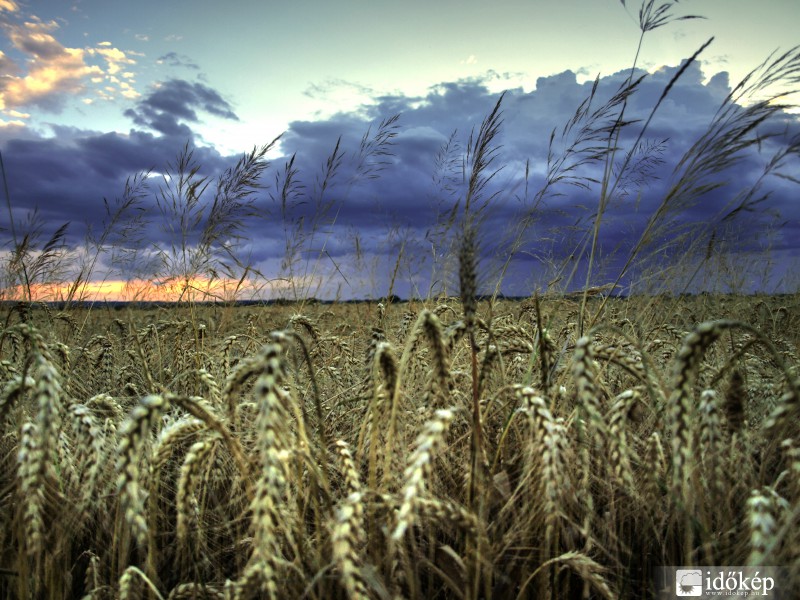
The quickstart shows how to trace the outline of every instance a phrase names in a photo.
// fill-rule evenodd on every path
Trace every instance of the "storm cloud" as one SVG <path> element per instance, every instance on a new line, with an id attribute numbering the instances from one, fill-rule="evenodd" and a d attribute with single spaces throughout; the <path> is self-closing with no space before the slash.
<path id="1" fill-rule="evenodd" d="M 504 293 L 522 295 L 556 282 L 565 289 L 583 286 L 590 252 L 592 227 L 599 209 L 603 211 L 590 284 L 613 282 L 624 269 L 623 290 L 637 291 L 637 278 L 677 276 L 666 267 L 683 261 L 684 272 L 700 265 L 703 273 L 719 267 L 708 256 L 739 255 L 755 263 L 769 251 L 776 274 L 765 281 L 747 281 L 748 289 L 779 285 L 780 277 L 800 257 L 800 208 L 796 201 L 800 127 L 796 117 L 777 110 L 740 138 L 761 141 L 738 149 L 725 164 L 696 172 L 695 187 L 685 185 L 688 170 L 713 151 L 698 152 L 721 105 L 728 107 L 731 124 L 746 115 L 745 106 L 725 101 L 732 89 L 724 72 L 706 79 L 698 64 L 664 67 L 644 77 L 630 96 L 618 96 L 630 73 L 624 71 L 581 83 L 571 71 L 537 79 L 535 90 L 510 89 L 502 96 L 497 137 L 491 142 L 493 160 L 484 175 L 492 175 L 474 209 L 480 225 L 480 279 L 483 291 L 492 291 L 500 276 Z M 317 121 L 293 121 L 273 152 L 254 201 L 258 216 L 250 217 L 237 252 L 268 279 L 296 277 L 316 296 L 377 297 L 392 291 L 402 296 L 455 291 L 453 259 L 479 127 L 501 98 L 481 77 L 439 84 L 421 96 L 376 96 L 371 103 Z M 101 227 L 102 199 L 119 197 L 129 176 L 150 169 L 162 174 L 188 141 L 200 170 L 211 182 L 239 159 L 198 144 L 193 128 L 206 114 L 233 120 L 239 118 L 220 92 L 204 84 L 172 79 L 161 83 L 126 112 L 136 127 L 126 134 L 60 129 L 47 138 L 17 128 L 0 131 L 0 141 L 17 216 L 36 206 L 53 230 L 66 220 Z M 599 204 L 609 136 L 624 101 L 627 125 L 611 138 L 619 147 L 611 164 L 608 202 Z M 156 213 L 146 233 L 153 244 L 170 243 Z M 163 181 L 155 178 L 150 186 L 148 207 Z M 72 239 L 76 244 L 80 227 L 72 225 Z M 685 285 L 700 286 L 704 278 L 696 277 Z M 736 142 L 723 136 L 709 143 Z M 724 133 L 726 125 L 717 121 L 715 131 Z M 636 265 L 624 266 L 633 254 Z"/>
<path id="2" fill-rule="evenodd" d="M 198 109 L 213 116 L 236 121 L 238 118 L 231 106 L 217 91 L 199 82 L 193 83 L 180 79 L 172 79 L 158 84 L 153 91 L 138 102 L 135 108 L 127 109 L 124 114 L 132 119 L 136 125 L 151 129 L 167 136 L 181 135 L 188 138 L 193 134 L 186 122 L 195 123 L 199 122 Z"/>

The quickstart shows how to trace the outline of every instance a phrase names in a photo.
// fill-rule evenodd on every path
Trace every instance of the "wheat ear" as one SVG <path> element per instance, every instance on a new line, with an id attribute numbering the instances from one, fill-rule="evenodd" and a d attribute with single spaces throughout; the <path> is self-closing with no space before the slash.
<path id="1" fill-rule="evenodd" d="M 454 416 L 453 410 L 440 409 L 435 412 L 434 418 L 427 422 L 416 440 L 415 448 L 410 457 L 409 464 L 404 473 L 405 482 L 402 492 L 402 502 L 396 517 L 396 524 L 391 536 L 395 541 L 402 538 L 409 526 L 413 524 L 416 498 L 424 492 L 426 475 L 431 472 L 431 462 L 436 452 L 443 443 L 444 436 Z"/>
<path id="2" fill-rule="evenodd" d="M 251 503 L 253 536 L 253 553 L 236 595 L 250 593 L 258 589 L 270 598 L 279 597 L 274 564 L 281 552 L 276 539 L 277 528 L 281 521 L 279 509 L 282 499 L 286 482 L 282 454 L 288 445 L 286 431 L 288 416 L 285 406 L 288 401 L 288 394 L 283 387 L 284 373 L 283 345 L 274 342 L 263 349 L 258 361 L 263 367 L 263 371 L 257 380 L 253 391 L 258 409 L 255 425 L 257 432 L 258 447 L 262 462 L 260 475 L 256 482 L 254 498 Z"/>
<path id="3" fill-rule="evenodd" d="M 338 567 L 342 583 L 347 591 L 348 597 L 352 600 L 369 599 L 361 574 L 361 560 L 358 553 L 364 542 L 364 532 L 363 528 L 364 512 L 363 495 L 361 491 L 360 478 L 348 445 L 340 439 L 335 445 L 345 479 L 346 498 L 342 501 L 337 509 L 331 538 L 333 559 Z"/>
<path id="4" fill-rule="evenodd" d="M 119 433 L 120 440 L 117 452 L 117 489 L 126 520 L 130 526 L 134 536 L 140 544 L 144 544 L 147 537 L 147 521 L 145 517 L 145 494 L 140 485 L 139 461 L 143 444 L 152 426 L 167 406 L 167 402 L 162 395 L 150 395 L 141 399 L 139 403 L 132 411 L 121 427 Z"/>

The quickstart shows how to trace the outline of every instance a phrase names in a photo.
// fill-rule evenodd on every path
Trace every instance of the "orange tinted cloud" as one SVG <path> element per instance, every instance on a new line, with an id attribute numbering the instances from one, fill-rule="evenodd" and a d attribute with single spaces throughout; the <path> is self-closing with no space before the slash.
<path id="1" fill-rule="evenodd" d="M 105 82 L 135 62 L 122 51 L 103 42 L 98 48 L 69 48 L 62 45 L 54 35 L 59 25 L 54 21 L 44 22 L 33 16 L 30 20 L 19 23 L 5 23 L 3 31 L 15 49 L 27 56 L 27 60 L 19 65 L 0 52 L 0 65 L 7 75 L 0 83 L 0 110 L 7 110 L 17 107 L 36 105 L 49 110 L 59 110 L 66 96 L 84 93 L 88 84 Z M 116 80 L 112 90 L 128 98 L 135 98 L 139 94 L 132 88 L 133 74 L 126 70 L 125 81 Z M 91 58 L 101 59 L 102 66 L 88 62 Z"/>

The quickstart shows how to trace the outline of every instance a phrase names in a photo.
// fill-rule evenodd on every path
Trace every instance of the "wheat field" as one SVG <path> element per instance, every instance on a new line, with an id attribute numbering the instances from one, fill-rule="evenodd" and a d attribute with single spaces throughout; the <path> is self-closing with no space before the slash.
<path id="1" fill-rule="evenodd" d="M 216 179 L 201 172 L 188 142 L 157 189 L 148 188 L 151 171 L 132 175 L 80 251 L 62 226 L 15 208 L 0 155 L 8 220 L 0 266 L 0 599 L 59 599 L 562 600 L 660 599 L 656 573 L 663 566 L 781 567 L 781 590 L 800 590 L 800 300 L 788 260 L 793 258 L 766 181 L 795 184 L 800 145 L 791 95 L 800 91 L 800 47 L 772 55 L 729 91 L 699 138 L 686 143 L 659 188 L 640 205 L 668 142 L 654 139 L 658 109 L 712 39 L 680 65 L 646 110 L 630 108 L 648 74 L 637 65 L 644 35 L 675 21 L 699 18 L 681 13 L 677 1 L 642 0 L 638 13 L 641 34 L 631 70 L 609 96 L 596 81 L 565 126 L 553 128 L 542 164 L 501 154 L 504 94 L 462 145 L 454 133 L 432 161 L 445 200 L 420 239 L 402 238 L 399 226 L 386 235 L 397 243 L 377 269 L 390 273 L 372 302 L 315 302 L 326 264 L 333 278 L 347 279 L 327 249 L 344 197 L 330 191 L 337 180 L 349 189 L 391 167 L 398 116 L 385 117 L 352 151 L 338 142 L 318 173 L 301 172 L 293 155 L 273 173 L 268 156 L 280 140 L 249 152 Z M 92 301 L 91 288 L 113 277 L 152 290 L 172 286 L 177 302 L 112 304 Z M 280 273 L 261 272 L 246 243 L 263 226 L 284 245 Z M 526 252 L 547 277 L 514 300 L 502 296 L 504 278 L 521 277 L 510 264 Z M 555 198 L 573 225 L 556 232 L 560 251 L 548 256 L 540 215 Z M 770 215 L 780 242 L 747 254 Z M 642 214 L 636 229 L 618 229 L 611 206 Z M 500 233 L 493 210 L 512 201 L 523 207 Z M 239 303 L 272 284 L 283 290 L 282 302 Z M 426 271 L 403 302 L 394 294 L 420 264 Z M 514 183 L 497 175 L 510 163 L 523 166 Z M 740 188 L 719 193 L 741 165 Z M 785 258 L 787 271 L 771 286 L 772 268 Z M 268 196 L 273 203 L 272 217 L 256 210 Z M 569 195 L 574 189 L 591 196 L 592 207 Z M 419 263 L 415 245 L 435 255 Z"/>
<path id="2" fill-rule="evenodd" d="M 800 586 L 800 547 L 796 535 L 800 513 L 800 430 L 798 426 L 800 297 L 701 296 L 607 299 L 597 324 L 581 337 L 576 327 L 580 301 L 556 296 L 497 302 L 444 298 L 437 302 L 276 305 L 259 307 L 209 306 L 59 312 L 45 304 L 7 306 L 0 345 L 3 388 L 0 397 L 0 597 L 9 598 L 655 598 L 654 568 L 666 565 L 778 565 L 788 568 L 791 590 Z"/>

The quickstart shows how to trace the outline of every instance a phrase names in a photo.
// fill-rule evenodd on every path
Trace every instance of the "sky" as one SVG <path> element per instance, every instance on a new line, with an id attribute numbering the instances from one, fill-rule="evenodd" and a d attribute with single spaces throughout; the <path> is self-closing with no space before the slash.
<path id="1" fill-rule="evenodd" d="M 590 109 L 602 106 L 625 82 L 638 51 L 640 2 L 606 0 L 461 2 L 303 1 L 292 2 L 175 0 L 154 2 L 0 0 L 0 143 L 9 194 L 0 218 L 5 255 L 31 231 L 30 263 L 41 257 L 42 246 L 68 221 L 57 250 L 68 281 L 78 264 L 95 284 L 89 289 L 99 297 L 120 297 L 121 282 L 138 282 L 140 294 L 185 268 L 183 248 L 195 250 L 192 273 L 234 289 L 244 264 L 261 274 L 241 289 L 252 296 L 289 294 L 347 298 L 458 292 L 451 258 L 466 190 L 457 168 L 467 158 L 470 138 L 504 93 L 492 171 L 501 167 L 485 188 L 486 209 L 480 213 L 480 279 L 485 290 L 523 295 L 554 284 L 570 289 L 585 284 L 600 187 L 585 178 L 602 179 L 602 164 L 591 161 L 567 172 L 577 178 L 545 187 L 549 144 L 551 161 L 564 156 L 581 128 L 563 129 L 599 81 Z M 622 130 L 614 163 L 622 175 L 603 214 L 589 280 L 595 286 L 620 278 L 631 292 L 669 277 L 694 290 L 706 287 L 774 291 L 795 289 L 800 245 L 797 193 L 798 111 L 778 110 L 756 129 L 764 143 L 742 150 L 732 168 L 709 176 L 715 184 L 702 193 L 674 192 L 682 157 L 705 132 L 733 86 L 775 51 L 778 56 L 799 44 L 800 3 L 794 1 L 695 0 L 677 3 L 662 1 L 672 22 L 645 34 L 635 67 L 644 78 L 625 106 L 631 124 Z M 206 213 L 199 213 L 182 239 L 178 214 L 169 208 L 176 163 L 187 143 L 200 175 L 210 178 L 200 208 L 212 202 L 218 178 L 244 154 L 279 137 L 264 156 L 269 161 L 242 227 L 223 236 L 236 257 L 199 252 Z M 149 170 L 133 203 L 104 237 L 130 176 Z M 640 137 L 642 126 L 680 66 L 713 36 L 713 42 L 682 73 Z M 796 72 L 794 82 L 776 84 L 738 101 L 736 112 L 783 89 L 800 89 Z M 282 201 L 280 191 L 293 155 L 290 195 Z M 335 167 L 326 182 L 325 167 L 335 147 Z M 774 156 L 782 159 L 761 179 Z M 691 249 L 700 259 L 680 261 Z"/>

